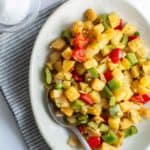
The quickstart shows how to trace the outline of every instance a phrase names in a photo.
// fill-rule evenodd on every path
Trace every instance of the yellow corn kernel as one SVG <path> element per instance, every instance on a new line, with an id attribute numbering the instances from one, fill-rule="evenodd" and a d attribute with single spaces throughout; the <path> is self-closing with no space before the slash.
<path id="1" fill-rule="evenodd" d="M 65 88 L 65 89 L 70 87 L 71 85 L 71 81 L 63 81 L 63 88 Z"/>
<path id="2" fill-rule="evenodd" d="M 109 69 L 112 70 L 113 70 L 118 67 L 118 64 L 115 64 L 111 62 L 108 62 L 107 64 Z"/>
<path id="3" fill-rule="evenodd" d="M 124 71 L 124 79 L 126 86 L 128 83 L 129 87 L 132 81 L 131 75 L 128 71 Z"/>
<path id="4" fill-rule="evenodd" d="M 88 112 L 86 113 L 91 114 L 96 116 L 100 116 L 100 115 L 102 111 L 101 107 L 99 106 L 101 105 L 93 105 L 95 106 L 88 107 Z"/>
<path id="5" fill-rule="evenodd" d="M 124 98 L 125 101 L 129 100 L 131 97 L 131 95 L 132 97 L 134 93 L 133 92 L 130 88 L 131 87 L 126 87 L 125 91 L 126 93 L 126 94 Z"/>
<path id="6" fill-rule="evenodd" d="M 139 92 L 137 92 L 139 88 L 138 89 L 139 85 L 139 81 L 138 80 L 134 80 L 131 84 L 131 88 L 133 92 L 137 93 Z"/>
<path id="7" fill-rule="evenodd" d="M 110 37 L 110 34 L 103 33 L 101 36 L 101 38 L 99 38 L 98 43 L 99 50 L 100 49 L 104 49 L 105 46 L 109 43 L 110 39 L 109 35 Z"/>
<path id="8" fill-rule="evenodd" d="M 111 40 L 113 38 L 116 31 L 114 29 L 110 28 L 106 30 L 103 35 L 105 35 L 108 40 Z"/>
<path id="9" fill-rule="evenodd" d="M 50 97 L 53 99 L 60 98 L 62 95 L 62 91 L 60 90 L 55 90 L 55 89 L 50 92 Z"/>
<path id="10" fill-rule="evenodd" d="M 123 33 L 119 30 L 115 30 L 113 36 L 111 40 L 111 43 L 115 46 L 117 46 L 120 42 L 123 36 Z"/>
<path id="11" fill-rule="evenodd" d="M 64 78 L 64 73 L 63 72 L 59 72 L 55 75 L 55 79 L 58 80 L 63 80 Z"/>
<path id="12" fill-rule="evenodd" d="M 140 107 L 140 106 L 134 103 L 127 101 L 122 102 L 120 103 L 120 107 L 123 113 L 129 112 L 130 110 L 135 109 L 139 109 Z"/>
<path id="13" fill-rule="evenodd" d="M 99 150 L 117 150 L 117 148 L 111 145 L 104 142 L 103 142 Z"/>
<path id="14" fill-rule="evenodd" d="M 82 91 L 86 93 L 88 93 L 92 90 L 91 89 L 87 83 L 82 82 L 79 83 L 80 85 L 81 92 Z"/>
<path id="15" fill-rule="evenodd" d="M 84 25 L 82 21 L 76 21 L 72 24 L 71 29 L 72 35 L 74 36 L 79 33 L 83 33 L 82 32 Z"/>
<path id="16" fill-rule="evenodd" d="M 73 110 L 72 108 L 68 107 L 64 108 L 59 109 L 62 111 L 60 112 L 63 112 L 66 116 L 71 117 L 72 116 L 74 111 Z"/>
<path id="17" fill-rule="evenodd" d="M 69 72 L 64 72 L 64 78 L 67 80 L 71 80 L 72 78 L 72 74 Z"/>
<path id="18" fill-rule="evenodd" d="M 148 119 L 150 118 L 150 108 L 142 107 L 138 110 L 140 114 L 143 118 Z"/>
<path id="19" fill-rule="evenodd" d="M 120 70 L 117 68 L 115 68 L 112 73 L 113 77 L 118 81 L 121 83 L 122 83 L 124 79 L 124 75 L 121 70 Z"/>
<path id="20" fill-rule="evenodd" d="M 122 145 L 124 138 L 124 131 L 118 131 L 117 134 L 118 138 L 116 142 L 115 141 L 114 146 L 118 147 Z"/>
<path id="21" fill-rule="evenodd" d="M 131 69 L 131 76 L 134 78 L 138 78 L 140 74 L 140 71 L 138 66 L 136 65 L 137 66 L 133 66 Z"/>
<path id="22" fill-rule="evenodd" d="M 84 62 L 84 67 L 87 69 L 94 67 L 96 67 L 98 64 L 96 60 L 94 59 L 89 59 L 91 60 L 86 60 L 88 61 Z"/>
<path id="23" fill-rule="evenodd" d="M 97 24 L 99 25 L 94 26 L 91 31 L 90 33 L 90 37 L 91 35 L 93 39 L 100 40 L 101 38 L 101 34 L 104 30 L 104 26 L 101 24 Z"/>
<path id="24" fill-rule="evenodd" d="M 150 85 L 150 77 L 145 75 L 146 76 L 143 76 L 140 80 L 140 85 L 144 87 L 146 87 Z"/>
<path id="25" fill-rule="evenodd" d="M 119 128 L 120 122 L 120 118 L 118 117 L 119 118 L 115 117 L 117 118 L 109 117 L 108 122 L 109 125 L 111 129 L 116 130 L 120 129 Z"/>
<path id="26" fill-rule="evenodd" d="M 54 100 L 55 103 L 57 107 L 61 108 L 64 107 L 69 107 L 70 106 L 69 102 L 63 94 L 62 96 L 55 99 Z"/>
<path id="27" fill-rule="evenodd" d="M 61 53 L 63 54 L 61 54 L 64 59 L 69 60 L 70 60 L 72 55 L 72 51 L 70 47 L 68 47 Z"/>
<path id="28" fill-rule="evenodd" d="M 123 33 L 124 33 L 129 36 L 134 34 L 137 30 L 137 29 L 134 25 L 128 24 L 126 24 L 123 29 Z"/>
<path id="29" fill-rule="evenodd" d="M 126 89 L 123 88 L 119 88 L 121 89 L 116 90 L 114 93 L 115 100 L 118 102 L 124 100 L 125 96 L 126 96 L 126 92 L 124 90 Z"/>
<path id="30" fill-rule="evenodd" d="M 80 95 L 76 88 L 74 87 L 69 87 L 65 92 L 65 94 L 69 101 L 71 102 L 79 98 L 80 96 Z"/>
<path id="31" fill-rule="evenodd" d="M 100 103 L 101 99 L 99 92 L 95 91 L 93 91 L 89 93 L 92 99 L 95 103 Z"/>
<path id="32" fill-rule="evenodd" d="M 86 50 L 86 58 L 89 59 L 93 58 L 96 54 L 98 54 L 100 50 L 99 45 L 97 42 L 94 42 L 89 45 L 88 46 Z"/>
<path id="33" fill-rule="evenodd" d="M 127 60 L 129 59 L 123 58 L 123 61 L 122 59 L 121 63 L 123 67 L 125 71 L 126 70 L 130 69 L 131 65 L 129 61 Z"/>
<path id="34" fill-rule="evenodd" d="M 150 75 L 150 61 L 145 61 L 147 62 L 143 62 L 142 66 L 144 73 Z"/>
<path id="35" fill-rule="evenodd" d="M 90 21 L 94 21 L 97 17 L 97 15 L 95 11 L 93 9 L 89 8 L 89 10 L 88 8 L 84 14 L 85 19 Z"/>
<path id="36" fill-rule="evenodd" d="M 98 91 L 102 91 L 103 87 L 104 89 L 105 83 L 105 82 L 96 78 L 97 79 L 93 79 L 95 80 L 91 83 L 93 84 L 91 85 L 94 90 Z"/>
<path id="37" fill-rule="evenodd" d="M 138 111 L 134 109 L 133 109 L 131 111 L 130 109 L 130 114 L 131 120 L 134 122 L 132 123 L 136 123 L 135 124 L 140 122 L 141 121 L 141 117 Z"/>
<path id="38" fill-rule="evenodd" d="M 116 12 L 113 12 L 108 16 L 109 20 L 110 23 L 112 28 L 114 28 L 120 24 L 120 18 Z"/>
<path id="39" fill-rule="evenodd" d="M 123 130 L 127 129 L 128 128 L 132 125 L 133 125 L 133 123 L 130 119 L 126 118 L 122 118 L 124 119 L 121 119 L 120 125 L 120 129 Z"/>
<path id="40" fill-rule="evenodd" d="M 128 45 L 129 49 L 134 52 L 137 52 L 143 48 L 143 44 L 140 38 L 136 38 L 136 39 L 129 42 Z"/>
<path id="41" fill-rule="evenodd" d="M 66 43 L 63 39 L 59 38 L 55 40 L 50 44 L 50 48 L 54 49 L 55 50 L 59 51 L 63 50 L 63 49 L 66 45 Z"/>
<path id="42" fill-rule="evenodd" d="M 145 94 L 149 93 L 149 88 L 147 88 L 139 84 L 137 88 L 137 93 L 141 94 Z"/>
<path id="43" fill-rule="evenodd" d="M 64 72 L 67 72 L 71 70 L 75 64 L 75 61 L 65 60 L 63 62 L 63 66 L 62 67 Z"/>

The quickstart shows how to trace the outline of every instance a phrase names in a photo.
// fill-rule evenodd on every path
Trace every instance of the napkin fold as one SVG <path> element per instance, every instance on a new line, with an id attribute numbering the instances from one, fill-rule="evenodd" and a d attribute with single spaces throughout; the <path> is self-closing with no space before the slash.
<path id="1" fill-rule="evenodd" d="M 39 13 L 39 17 L 30 25 L 22 30 L 19 31 L 15 33 L 4 33 L 0 35 L 0 89 L 12 113 L 23 136 L 29 150 L 49 150 L 49 148 L 43 139 L 39 132 L 34 120 L 31 108 L 29 95 L 28 82 L 28 76 L 30 56 L 31 54 L 33 45 L 36 37 L 41 27 L 46 20 L 56 7 L 60 5 L 61 3 L 65 1 L 61 1 L 54 5 L 44 10 Z"/>

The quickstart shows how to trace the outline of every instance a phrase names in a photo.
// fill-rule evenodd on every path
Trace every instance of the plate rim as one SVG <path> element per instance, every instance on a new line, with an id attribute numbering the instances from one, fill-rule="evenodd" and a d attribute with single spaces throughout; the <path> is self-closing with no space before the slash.
<path id="1" fill-rule="evenodd" d="M 35 122 L 39 132 L 42 137 L 49 147 L 49 148 L 53 148 L 51 143 L 49 142 L 48 141 L 45 135 L 42 130 L 41 124 L 39 124 L 39 121 L 37 117 L 36 118 L 35 108 L 33 103 L 34 103 L 32 92 L 32 87 L 31 89 L 32 85 L 31 87 L 32 82 L 31 78 L 32 74 L 33 62 L 34 58 L 35 50 L 37 43 L 38 40 L 45 27 L 48 23 L 52 16 L 56 16 L 54 15 L 58 13 L 56 12 L 58 12 L 62 9 L 63 9 L 64 6 L 70 3 L 74 2 L 74 0 L 68 0 L 66 1 L 53 11 L 52 14 L 49 15 L 47 19 L 42 26 L 38 34 L 35 39 L 34 43 L 30 57 L 29 64 L 28 82 L 29 90 L 29 95 L 31 107 L 32 115 L 33 113 L 33 118 Z M 148 20 L 144 14 L 134 5 L 128 0 L 122 0 L 122 2 L 128 4 L 126 5 L 130 5 L 136 12 L 138 12 L 145 21 L 150 28 L 150 20 Z"/>

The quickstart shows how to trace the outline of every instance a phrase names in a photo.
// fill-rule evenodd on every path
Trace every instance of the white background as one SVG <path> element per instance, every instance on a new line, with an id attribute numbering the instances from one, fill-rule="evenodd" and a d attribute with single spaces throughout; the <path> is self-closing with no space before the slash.
<path id="1" fill-rule="evenodd" d="M 4 100 L 1 94 L 0 95 L 0 150 L 25 150 L 27 149 L 22 137 L 16 125 L 15 121 Z M 130 0 L 131 2 L 132 3 L 142 12 L 145 17 L 150 21 L 150 1 L 148 0 Z M 41 10 L 49 6 L 59 0 L 41 0 L 42 2 Z M 150 148 L 146 149 L 149 150 L 149 149 Z M 111 3 L 111 0 L 110 1 Z"/>

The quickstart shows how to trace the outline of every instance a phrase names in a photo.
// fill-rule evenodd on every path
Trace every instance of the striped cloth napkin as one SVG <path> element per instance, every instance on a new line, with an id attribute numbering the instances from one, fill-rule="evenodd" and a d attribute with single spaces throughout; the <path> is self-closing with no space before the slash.
<path id="1" fill-rule="evenodd" d="M 49 149 L 47 145 L 41 136 L 36 126 L 33 116 L 30 104 L 28 84 L 28 75 L 30 55 L 31 55 L 33 45 L 36 37 L 39 31 L 39 30 L 45 21 L 54 9 L 65 1 L 61 1 L 56 4 L 40 12 L 39 16 L 34 22 L 34 23 L 22 30 L 15 33 L 4 33 L 0 35 L 0 88 L 3 95 L 7 103 L 15 118 L 19 128 L 23 136 L 29 150 L 47 150 Z"/>

